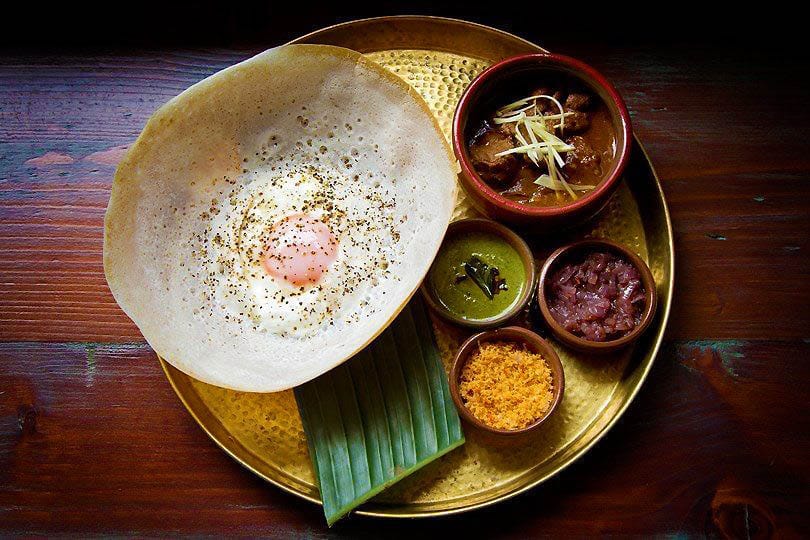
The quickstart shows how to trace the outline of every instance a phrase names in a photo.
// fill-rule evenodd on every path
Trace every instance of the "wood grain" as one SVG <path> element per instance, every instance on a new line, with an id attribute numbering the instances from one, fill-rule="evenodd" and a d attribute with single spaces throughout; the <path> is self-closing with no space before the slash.
<path id="1" fill-rule="evenodd" d="M 466 531 L 520 538 L 539 530 L 552 535 L 575 531 L 582 534 L 716 533 L 717 526 L 744 527 L 744 508 L 751 523 L 787 534 L 808 526 L 803 511 L 810 502 L 806 457 L 810 442 L 810 421 L 790 414 L 810 401 L 810 387 L 802 382 L 810 376 L 809 362 L 774 364 L 774 358 L 808 358 L 810 345 L 768 341 L 669 342 L 635 404 L 606 439 L 571 470 L 514 501 L 483 511 L 448 519 L 399 522 L 353 518 L 333 529 L 335 535 L 403 537 L 435 531 Z M 270 487 L 240 467 L 210 442 L 176 400 L 151 350 L 144 344 L 69 344 L 9 343 L 0 345 L 0 362 L 3 366 L 0 388 L 0 532 L 151 535 L 165 533 L 326 534 L 320 509 Z"/>
<path id="2" fill-rule="evenodd" d="M 681 339 L 720 338 L 786 338 L 805 334 L 810 324 L 810 307 L 796 308 L 796 297 L 810 298 L 810 213 L 806 196 L 810 154 L 804 130 L 810 120 L 803 86 L 784 83 L 769 100 L 762 101 L 758 80 L 778 81 L 782 74 L 769 64 L 746 67 L 743 60 L 729 59 L 723 64 L 695 64 L 689 54 L 654 55 L 630 51 L 614 51 L 610 57 L 573 50 L 606 72 L 626 96 L 638 133 L 657 167 L 673 214 L 677 246 L 676 300 L 670 336 Z M 100 264 L 103 215 L 112 174 L 121 149 L 132 142 L 151 113 L 166 100 L 202 78 L 255 52 L 251 50 L 204 52 L 181 51 L 147 56 L 64 57 L 55 62 L 33 57 L 0 58 L 0 199 L 4 207 L 0 216 L 0 249 L 6 254 L 0 262 L 0 340 L 87 341 L 134 340 L 140 337 L 136 327 L 119 311 L 106 286 Z M 768 291 L 772 311 L 793 313 L 789 319 L 775 318 L 755 301 L 762 291 Z M 766 118 L 770 137 L 740 136 L 760 130 Z"/>
<path id="3" fill-rule="evenodd" d="M 259 50 L 182 50 L 83 55 L 14 54 L 0 60 L 0 534 L 145 535 L 181 534 L 382 537 L 440 534 L 516 537 L 581 534 L 663 535 L 672 534 L 747 537 L 810 536 L 808 482 L 810 374 L 810 183 L 808 83 L 761 54 L 709 54 L 705 48 L 605 48 L 558 39 L 547 46 L 585 59 L 604 71 L 626 97 L 638 134 L 648 150 L 664 185 L 676 232 L 676 297 L 666 345 L 641 393 L 624 418 L 597 448 L 564 474 L 512 502 L 464 516 L 431 521 L 393 522 L 354 518 L 327 532 L 319 509 L 264 484 L 232 461 L 205 436 L 178 402 L 138 330 L 117 307 L 105 283 L 101 263 L 102 220 L 116 161 L 156 107 L 194 82 Z"/>

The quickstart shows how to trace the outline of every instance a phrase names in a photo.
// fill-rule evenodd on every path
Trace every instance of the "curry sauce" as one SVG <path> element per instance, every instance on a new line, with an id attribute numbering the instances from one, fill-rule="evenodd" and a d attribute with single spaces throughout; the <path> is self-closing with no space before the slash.
<path id="1" fill-rule="evenodd" d="M 617 136 L 607 107 L 603 101 L 575 81 L 554 78 L 524 93 L 527 97 L 509 105 L 495 102 L 499 107 L 482 116 L 468 135 L 468 149 L 473 166 L 480 177 L 502 196 L 522 204 L 537 206 L 557 206 L 567 204 L 593 190 L 611 171 L 616 154 Z"/>

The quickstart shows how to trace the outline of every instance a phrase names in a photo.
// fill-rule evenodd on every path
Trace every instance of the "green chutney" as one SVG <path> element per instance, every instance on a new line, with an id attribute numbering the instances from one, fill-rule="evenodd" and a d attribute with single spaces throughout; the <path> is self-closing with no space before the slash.
<path id="1" fill-rule="evenodd" d="M 460 232 L 449 237 L 445 240 L 429 272 L 429 286 L 438 302 L 455 315 L 468 320 L 484 320 L 497 317 L 512 307 L 521 294 L 525 285 L 525 268 L 520 255 L 507 241 L 497 234 L 486 232 Z M 490 298 L 483 288 L 465 270 L 465 264 L 477 259 L 492 268 L 497 268 L 497 278 L 505 284 Z"/>

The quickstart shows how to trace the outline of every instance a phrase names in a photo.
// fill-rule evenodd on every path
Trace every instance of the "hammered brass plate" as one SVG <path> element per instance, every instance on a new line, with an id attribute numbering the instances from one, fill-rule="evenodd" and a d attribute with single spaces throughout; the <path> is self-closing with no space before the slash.
<path id="1" fill-rule="evenodd" d="M 537 485 L 575 461 L 608 431 L 630 403 L 643 382 L 659 349 L 671 305 L 673 277 L 673 240 L 670 220 L 659 182 L 643 150 L 637 142 L 623 184 L 604 212 L 584 229 L 570 233 L 573 238 L 587 236 L 610 238 L 633 247 L 649 264 L 655 277 L 660 301 L 657 318 L 643 340 L 635 348 L 612 357 L 596 359 L 580 356 L 557 345 L 566 373 L 566 394 L 559 410 L 533 443 L 517 449 L 491 449 L 469 434 L 466 444 L 392 487 L 355 513 L 388 517 L 421 517 L 461 512 L 501 501 Z M 389 17 L 345 23 L 309 34 L 295 41 L 345 46 L 363 52 L 407 81 L 428 101 L 448 139 L 455 105 L 466 85 L 488 65 L 507 56 L 543 50 L 538 46 L 504 32 L 463 21 L 428 17 Z M 320 501 L 292 391 L 270 394 L 239 393 L 198 382 L 162 361 L 166 375 L 188 410 L 208 434 L 230 455 L 260 476 L 283 489 L 314 502 Z M 460 330 L 436 323 L 437 338 L 446 365 L 467 333 Z M 538 259 L 564 240 L 556 239 L 553 243 L 534 240 Z M 455 219 L 475 214 L 461 195 L 455 213 Z"/>

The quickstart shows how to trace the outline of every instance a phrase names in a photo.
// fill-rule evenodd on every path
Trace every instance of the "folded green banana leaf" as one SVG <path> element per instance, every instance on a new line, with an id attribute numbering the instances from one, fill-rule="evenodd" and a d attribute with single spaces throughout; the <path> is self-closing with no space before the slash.
<path id="1" fill-rule="evenodd" d="M 422 299 L 416 296 L 391 325 L 372 344 L 348 361 L 316 379 L 296 388 L 295 393 L 322 499 L 327 522 L 330 526 L 357 506 L 426 464 L 464 443 L 459 417 L 450 396 L 446 373 L 442 365 L 429 319 Z"/>

